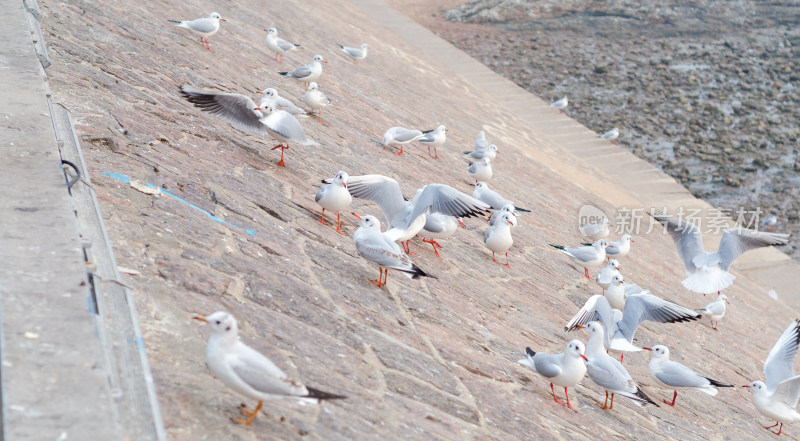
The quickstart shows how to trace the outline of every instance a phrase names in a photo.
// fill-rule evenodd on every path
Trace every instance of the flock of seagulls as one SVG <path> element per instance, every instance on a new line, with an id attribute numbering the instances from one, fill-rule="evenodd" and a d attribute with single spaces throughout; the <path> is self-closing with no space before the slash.
<path id="1" fill-rule="evenodd" d="M 625 234 L 615 241 L 608 241 L 610 223 L 604 218 L 593 224 L 579 225 L 579 230 L 593 242 L 574 246 L 550 245 L 584 268 L 584 276 L 591 279 L 590 268 L 602 267 L 594 278 L 603 293 L 591 296 L 564 327 L 566 331 L 581 329 L 589 335 L 586 345 L 578 339 L 568 342 L 563 353 L 551 354 L 525 349 L 525 358 L 518 361 L 548 380 L 554 401 L 576 411 L 569 401 L 568 388 L 577 386 L 586 375 L 606 392 L 602 409 L 612 409 L 616 394 L 630 399 L 636 405 L 656 405 L 623 366 L 625 352 L 651 351 L 649 371 L 658 384 L 674 390 L 673 398 L 662 402 L 674 407 L 678 388 L 692 388 L 716 396 L 719 388 L 733 386 L 710 378 L 670 359 L 668 346 L 638 347 L 633 336 L 644 321 L 664 324 L 693 322 L 707 315 L 715 332 L 726 310 L 729 298 L 720 292 L 730 286 L 736 278 L 727 271 L 739 255 L 754 248 L 786 244 L 789 235 L 736 228 L 726 230 L 717 251 L 705 252 L 698 227 L 684 220 L 653 214 L 673 239 L 688 276 L 681 284 L 692 291 L 704 294 L 718 293 L 717 299 L 704 308 L 693 310 L 655 296 L 650 290 L 625 282 L 619 260 L 631 253 L 632 235 Z M 465 218 L 490 216 L 482 239 L 494 262 L 509 267 L 508 251 L 513 245 L 512 230 L 518 226 L 518 216 L 530 211 L 501 196 L 486 183 L 494 177 L 492 166 L 500 150 L 487 141 L 485 131 L 479 131 L 473 150 L 464 152 L 469 177 L 476 182 L 471 196 L 448 185 L 433 183 L 421 186 L 410 201 L 405 197 L 397 180 L 381 175 L 350 176 L 345 170 L 323 180 L 313 199 L 322 207 L 319 222 L 326 226 L 325 211 L 337 213 L 336 232 L 345 235 L 340 216 L 349 212 L 353 197 L 372 202 L 382 211 L 387 229 L 382 231 L 380 219 L 373 215 L 352 213 L 360 222 L 352 237 L 355 249 L 362 258 L 379 267 L 379 277 L 370 282 L 378 287 L 386 285 L 390 268 L 412 279 L 434 276 L 421 269 L 411 258 L 410 241 L 417 236 L 430 245 L 438 258 L 439 241 L 452 237 Z M 260 91 L 259 104 L 243 94 L 208 91 L 185 84 L 179 88 L 182 96 L 201 110 L 220 117 L 243 131 L 271 137 L 279 143 L 271 149 L 282 149 L 278 166 L 285 166 L 284 151 L 293 145 L 318 145 L 307 137 L 300 121 L 330 105 L 331 101 L 318 89 L 326 59 L 316 54 L 308 65 L 277 74 L 303 83 L 307 89 L 302 99 L 311 112 L 303 110 L 271 88 Z M 347 398 L 311 388 L 291 378 L 267 358 L 239 340 L 236 319 L 226 311 L 195 317 L 211 326 L 205 359 L 212 374 L 237 393 L 258 402 L 254 410 L 240 409 L 243 418 L 232 418 L 237 423 L 251 425 L 266 399 L 285 397 L 315 401 Z M 796 320 L 781 336 L 770 352 L 764 368 L 766 382 L 756 381 L 749 385 L 757 410 L 775 421 L 780 435 L 783 423 L 800 422 L 795 407 L 800 396 L 800 375 L 794 376 L 793 363 L 800 341 L 800 320 Z M 440 125 L 428 131 L 393 126 L 383 133 L 383 148 L 398 147 L 401 156 L 405 145 L 416 142 L 428 147 L 428 156 L 439 159 L 438 151 L 446 142 L 447 127 Z M 203 19 L 171 22 L 200 36 L 201 45 L 211 51 L 207 38 L 219 31 L 221 16 L 216 12 Z M 300 45 L 279 38 L 276 27 L 267 30 L 266 47 L 275 54 L 274 60 L 281 64 L 285 53 L 299 50 Z M 337 46 L 357 65 L 367 57 L 367 43 L 359 47 Z M 563 112 L 569 100 L 565 97 L 549 105 Z M 600 137 L 612 141 L 620 135 L 616 127 Z M 554 386 L 564 387 L 565 403 L 558 399 Z M 505 264 L 497 260 L 496 254 L 505 254 Z M 609 351 L 621 353 L 618 361 Z"/>

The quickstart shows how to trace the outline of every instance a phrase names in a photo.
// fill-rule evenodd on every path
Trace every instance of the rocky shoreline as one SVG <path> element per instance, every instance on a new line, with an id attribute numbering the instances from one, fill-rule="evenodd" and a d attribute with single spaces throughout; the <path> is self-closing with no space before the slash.
<path id="1" fill-rule="evenodd" d="M 523 3 L 505 0 L 478 0 L 458 6 L 412 8 L 407 4 L 398 7 L 447 40 L 521 86 L 549 101 L 568 96 L 571 101 L 566 113 L 600 134 L 613 127 L 620 127 L 619 144 L 673 176 L 698 196 L 736 217 L 737 210 L 750 213 L 749 221 L 762 223 L 770 215 L 778 217 L 774 230 L 793 233 L 793 239 L 783 251 L 800 258 L 800 160 L 797 143 L 800 115 L 797 86 L 800 81 L 800 58 L 795 48 L 800 42 L 800 6 L 778 2 L 700 2 L 688 5 L 678 2 L 580 1 Z"/>

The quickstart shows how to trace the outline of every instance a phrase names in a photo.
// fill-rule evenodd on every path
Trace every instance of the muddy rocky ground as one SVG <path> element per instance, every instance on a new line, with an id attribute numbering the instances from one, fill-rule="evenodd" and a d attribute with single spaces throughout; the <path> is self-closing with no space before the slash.
<path id="1" fill-rule="evenodd" d="M 800 258 L 800 161 L 797 144 L 800 109 L 797 105 L 800 61 L 796 47 L 800 42 L 800 5 L 790 2 L 716 1 L 604 1 L 526 2 L 498 0 L 420 2 L 395 0 L 395 6 L 502 75 L 549 101 L 569 96 L 568 114 L 599 133 L 618 126 L 621 132 L 619 143 L 680 181 L 696 195 L 729 212 L 761 210 L 760 220 L 777 214 L 776 230 L 791 232 L 795 237 L 785 251 Z"/>

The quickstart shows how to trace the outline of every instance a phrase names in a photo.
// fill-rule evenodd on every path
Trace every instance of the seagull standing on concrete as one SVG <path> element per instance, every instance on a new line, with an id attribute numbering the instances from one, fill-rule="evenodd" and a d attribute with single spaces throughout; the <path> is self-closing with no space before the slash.
<path id="1" fill-rule="evenodd" d="M 493 254 L 493 261 L 496 263 L 495 253 L 504 252 L 506 257 L 506 263 L 502 265 L 510 268 L 507 252 L 513 244 L 513 239 L 511 233 L 511 227 L 515 226 L 517 222 L 516 217 L 510 213 L 504 213 L 499 218 L 495 225 L 489 227 L 484 234 L 484 244 Z"/>
<path id="2" fill-rule="evenodd" d="M 315 195 L 315 200 L 323 208 L 320 221 L 323 225 L 326 225 L 324 215 L 326 209 L 337 212 L 337 226 L 336 231 L 343 235 L 345 234 L 340 228 L 340 219 L 341 211 L 346 210 L 352 201 L 352 197 L 347 189 L 347 183 L 349 176 L 345 171 L 340 171 L 331 179 L 326 179 L 322 181 L 324 185 L 322 185 Z"/>
<path id="3" fill-rule="evenodd" d="M 289 72 L 277 72 L 281 75 L 287 78 L 293 78 L 304 83 L 307 89 L 311 81 L 316 81 L 321 77 L 322 71 L 322 63 L 328 63 L 321 55 L 315 55 L 310 64 L 303 66 Z"/>
<path id="4" fill-rule="evenodd" d="M 428 146 L 429 156 L 439 159 L 437 151 L 437 148 L 441 146 L 445 143 L 446 139 L 446 134 L 447 130 L 444 125 L 439 125 L 436 129 L 432 130 L 424 131 L 425 136 L 418 141 Z M 432 156 L 430 150 L 432 146 L 434 153 Z"/>
<path id="5" fill-rule="evenodd" d="M 716 332 L 720 320 L 722 319 L 726 312 L 726 304 L 730 303 L 726 295 L 720 294 L 715 301 L 709 304 L 704 309 L 698 309 L 697 311 L 704 315 L 709 316 L 712 327 Z"/>
<path id="6" fill-rule="evenodd" d="M 675 243 L 678 253 L 684 264 L 686 273 L 688 277 L 681 282 L 684 287 L 696 293 L 707 294 L 720 291 L 730 286 L 736 277 L 727 271 L 734 261 L 746 251 L 762 247 L 787 244 L 789 235 L 765 232 L 760 232 L 739 227 L 725 230 L 719 244 L 718 250 L 713 252 L 706 252 L 703 246 L 701 232 L 694 224 L 668 215 L 653 214 L 654 219 L 663 224 Z"/>
<path id="7" fill-rule="evenodd" d="M 389 145 L 400 146 L 400 150 L 397 154 L 398 156 L 402 155 L 404 145 L 425 137 L 425 134 L 419 130 L 403 128 L 404 127 L 392 127 L 385 132 L 383 136 L 383 145 L 386 149 Z"/>
<path id="8" fill-rule="evenodd" d="M 316 110 L 320 116 L 323 109 L 330 104 L 331 100 L 326 97 L 323 92 L 319 91 L 319 85 L 315 82 L 311 82 L 303 97 L 304 102 L 312 111 L 312 112 Z"/>
<path id="9" fill-rule="evenodd" d="M 466 229 L 466 226 L 462 220 L 453 216 L 447 215 L 440 213 L 427 213 L 425 216 L 425 224 L 419 235 L 423 237 L 422 241 L 431 244 L 437 257 L 441 257 L 438 252 L 437 247 L 442 248 L 436 239 L 442 239 L 451 237 L 459 226 Z"/>
<path id="10" fill-rule="evenodd" d="M 530 347 L 526 347 L 526 358 L 517 361 L 518 363 L 528 367 L 549 380 L 554 400 L 557 404 L 565 405 L 572 410 L 578 412 L 570 405 L 567 388 L 577 386 L 586 374 L 586 360 L 584 344 L 578 340 L 571 340 L 562 354 L 550 354 L 539 352 L 534 352 Z M 565 388 L 566 403 L 559 401 L 554 393 L 554 384 Z"/>
<path id="11" fill-rule="evenodd" d="M 290 378 L 269 359 L 239 340 L 237 322 L 233 315 L 220 311 L 204 317 L 198 316 L 193 317 L 210 325 L 211 331 L 206 350 L 206 361 L 210 372 L 227 386 L 243 396 L 258 401 L 257 407 L 252 411 L 248 411 L 243 407 L 239 410 L 247 419 L 231 418 L 234 423 L 251 425 L 262 407 L 264 400 L 276 399 L 286 397 L 318 400 L 343 399 L 347 397 L 325 392 L 305 386 L 298 381 Z"/>
<path id="12" fill-rule="evenodd" d="M 601 239 L 589 246 L 573 247 L 550 244 L 550 246 L 560 251 L 573 259 L 575 262 L 584 267 L 585 273 L 585 277 L 590 278 L 588 270 L 588 266 L 595 266 L 604 262 L 606 254 L 605 250 L 608 245 L 607 241 L 605 239 Z"/>
<path id="13" fill-rule="evenodd" d="M 279 63 L 282 64 L 283 60 L 283 55 L 288 51 L 296 51 L 301 46 L 278 37 L 278 32 L 276 28 L 270 28 L 265 31 L 267 31 L 266 44 L 268 48 L 276 53 L 274 60 L 277 61 L 280 55 L 280 59 Z"/>
<path id="14" fill-rule="evenodd" d="M 508 205 L 515 206 L 515 211 L 530 212 L 530 210 L 518 207 L 511 201 L 504 198 L 498 193 L 495 191 L 490 189 L 488 185 L 484 182 L 480 181 L 475 184 L 475 188 L 473 192 L 473 196 L 489 205 L 493 210 L 499 210 Z"/>
<path id="15" fill-rule="evenodd" d="M 563 113 L 563 111 L 568 105 L 568 99 L 566 96 L 562 98 L 561 99 L 551 103 L 550 106 L 555 108 L 559 110 L 559 112 Z"/>
<path id="16" fill-rule="evenodd" d="M 783 423 L 795 423 L 800 422 L 800 414 L 795 410 L 800 394 L 800 375 L 794 376 L 793 363 L 797 353 L 800 340 L 800 320 L 794 320 L 781 336 L 771 350 L 764 365 L 765 383 L 761 381 L 756 381 L 744 386 L 750 388 L 755 406 L 761 413 L 769 418 L 776 420 L 776 424 L 772 426 L 762 426 L 766 429 L 772 429 L 780 424 L 778 432 L 774 432 L 777 436 L 781 434 Z"/>
<path id="17" fill-rule="evenodd" d="M 358 61 L 365 59 L 367 56 L 367 44 L 365 43 L 358 48 L 348 47 L 338 44 L 341 50 L 348 56 L 353 59 L 355 65 L 358 65 Z"/>
<path id="18" fill-rule="evenodd" d="M 679 388 L 693 388 L 713 396 L 716 396 L 718 392 L 718 387 L 733 387 L 733 385 L 723 383 L 700 375 L 684 365 L 669 359 L 669 349 L 663 345 L 658 345 L 651 348 L 646 347 L 641 348 L 652 352 L 652 356 L 649 365 L 649 370 L 652 377 L 658 382 L 666 387 Z M 677 389 L 675 389 L 672 401 L 664 400 L 664 403 L 670 406 L 674 406 L 677 395 Z"/>
<path id="19" fill-rule="evenodd" d="M 476 182 L 488 180 L 492 178 L 493 174 L 492 168 L 490 164 L 490 159 L 485 157 L 484 159 L 479 162 L 471 163 L 468 167 L 468 173 Z"/>
<path id="20" fill-rule="evenodd" d="M 473 151 L 469 151 L 463 152 L 469 159 L 480 160 L 487 158 L 493 161 L 495 159 L 498 152 L 498 149 L 496 145 L 493 144 L 485 148 L 477 149 Z"/>
<path id="21" fill-rule="evenodd" d="M 207 17 L 189 21 L 167 20 L 172 23 L 173 23 L 177 26 L 187 29 L 196 34 L 200 35 L 201 44 L 210 51 L 213 52 L 210 48 L 207 38 L 215 34 L 220 28 L 219 21 L 225 21 L 217 12 L 213 12 Z"/>
<path id="22" fill-rule="evenodd" d="M 263 95 L 259 105 L 259 107 L 266 107 L 266 104 L 273 103 L 275 110 L 283 110 L 297 117 L 299 115 L 307 116 L 307 113 L 289 100 L 279 95 L 276 89 L 272 88 L 268 88 L 256 93 Z"/>
<path id="23" fill-rule="evenodd" d="M 253 133 L 264 135 L 269 135 L 281 143 L 271 149 L 281 148 L 281 159 L 276 165 L 284 167 L 284 150 L 289 148 L 288 142 L 304 145 L 318 145 L 317 142 L 307 139 L 304 130 L 296 118 L 288 112 L 275 109 L 273 104 L 268 104 L 265 108 L 257 107 L 251 99 L 241 94 L 234 94 L 203 90 L 184 85 L 180 88 L 182 96 L 202 110 L 219 116 L 238 128 Z"/>
<path id="24" fill-rule="evenodd" d="M 600 285 L 603 290 L 604 295 L 607 288 L 608 289 L 613 277 L 619 273 L 620 265 L 618 260 L 613 259 L 608 262 L 607 266 L 601 269 L 598 273 L 595 280 Z M 608 247 L 605 252 L 608 252 Z"/>
<path id="25" fill-rule="evenodd" d="M 378 279 L 370 281 L 378 287 L 386 285 L 388 277 L 388 269 L 394 269 L 400 271 L 410 278 L 415 279 L 421 276 L 430 277 L 412 262 L 411 260 L 392 239 L 380 230 L 380 223 L 374 216 L 368 215 L 362 217 L 353 213 L 361 222 L 353 237 L 357 252 L 365 259 L 378 265 L 380 274 Z"/>
<path id="26" fill-rule="evenodd" d="M 601 138 L 608 140 L 609 142 L 613 144 L 613 140 L 618 138 L 619 136 L 619 130 L 616 126 L 610 130 L 606 132 L 601 135 Z"/>
<path id="27" fill-rule="evenodd" d="M 608 258 L 621 258 L 626 256 L 630 251 L 632 241 L 633 242 L 631 234 L 624 234 L 619 241 L 610 241 L 609 245 L 606 249 L 606 254 Z"/>

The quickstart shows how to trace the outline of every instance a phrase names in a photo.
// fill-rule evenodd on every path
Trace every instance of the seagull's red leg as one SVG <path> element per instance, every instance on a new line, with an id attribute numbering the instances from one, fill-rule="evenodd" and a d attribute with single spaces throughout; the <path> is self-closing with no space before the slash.
<path id="1" fill-rule="evenodd" d="M 240 411 L 245 415 L 250 417 L 246 420 L 235 418 L 231 418 L 232 421 L 239 424 L 250 425 L 252 424 L 256 416 L 261 409 L 264 402 L 259 401 L 257 406 L 252 412 L 246 411 Z"/>
<path id="2" fill-rule="evenodd" d="M 379 267 L 379 278 L 376 280 L 370 280 L 372 284 L 379 287 L 382 286 L 381 281 L 383 274 L 383 268 Z"/>
<path id="3" fill-rule="evenodd" d="M 672 402 L 669 401 L 665 399 L 664 402 L 666 404 L 670 406 L 674 406 L 677 395 L 677 390 L 674 390 L 674 394 Z"/>
<path id="4" fill-rule="evenodd" d="M 620 362 L 622 365 L 624 358 L 624 353 L 621 353 Z"/>
<path id="5" fill-rule="evenodd" d="M 552 382 L 551 385 L 551 389 L 553 396 L 555 402 L 559 404 L 564 405 L 564 403 L 558 400 L 556 396 L 554 390 Z"/>
<path id="6" fill-rule="evenodd" d="M 779 431 L 777 433 L 773 432 L 774 433 L 777 435 L 781 435 L 782 431 L 782 422 L 779 428 Z"/>
<path id="7" fill-rule="evenodd" d="M 285 167 L 284 156 L 284 150 L 289 148 L 289 146 L 284 146 L 283 144 L 279 144 L 270 150 L 274 150 L 278 148 L 281 148 L 281 158 L 277 165 L 281 167 Z"/>
<path id="8" fill-rule="evenodd" d="M 613 410 L 614 393 L 612 393 L 611 396 L 611 400 L 609 408 L 609 410 Z"/>
<path id="9" fill-rule="evenodd" d="M 385 268 L 384 271 L 384 275 L 383 286 L 385 286 L 387 284 L 388 280 L 388 268 Z"/>
<path id="10" fill-rule="evenodd" d="M 569 401 L 567 387 L 565 387 L 566 404 L 568 408 L 569 408 L 575 412 L 577 412 L 577 410 L 572 407 Z M 612 405 L 613 407 L 613 403 L 612 401 Z"/>
<path id="11" fill-rule="evenodd" d="M 403 145 L 401 145 L 400 150 L 397 154 L 399 156 L 401 156 L 403 152 Z"/>
<path id="12" fill-rule="evenodd" d="M 423 239 L 423 243 L 424 242 L 431 244 L 437 257 L 441 257 L 438 252 L 437 248 L 437 244 L 440 248 L 441 246 L 435 240 L 431 239 Z"/>
<path id="13" fill-rule="evenodd" d="M 323 225 L 327 225 L 327 222 L 326 224 L 324 216 L 325 210 L 324 206 L 322 212 L 319 222 L 323 224 Z"/>
<path id="14" fill-rule="evenodd" d="M 496 263 L 500 263 L 498 262 L 497 262 L 495 257 L 495 253 L 493 251 L 493 261 Z"/>
<path id="15" fill-rule="evenodd" d="M 346 235 L 346 233 L 341 230 L 340 225 L 340 213 L 337 213 L 337 226 L 336 231 L 343 235 Z"/>
<path id="16" fill-rule="evenodd" d="M 505 254 L 507 262 L 503 265 L 505 266 L 509 268 L 510 268 L 510 267 L 508 259 L 508 253 L 506 252 Z"/>
<path id="17" fill-rule="evenodd" d="M 761 426 L 765 429 L 770 429 L 776 427 L 781 423 L 776 421 L 775 425 L 771 426 Z"/>
<path id="18" fill-rule="evenodd" d="M 606 392 L 605 401 L 603 405 L 601 405 L 598 403 L 595 404 L 602 409 L 608 409 L 608 401 L 609 395 L 607 390 Z"/>
<path id="19" fill-rule="evenodd" d="M 585 277 L 587 278 L 591 278 L 588 272 L 588 268 L 585 267 L 584 270 L 585 268 Z"/>
<path id="20" fill-rule="evenodd" d="M 410 250 L 410 239 L 406 241 L 405 240 L 405 245 L 406 253 L 410 255 L 416 256 L 416 254 Z"/>

